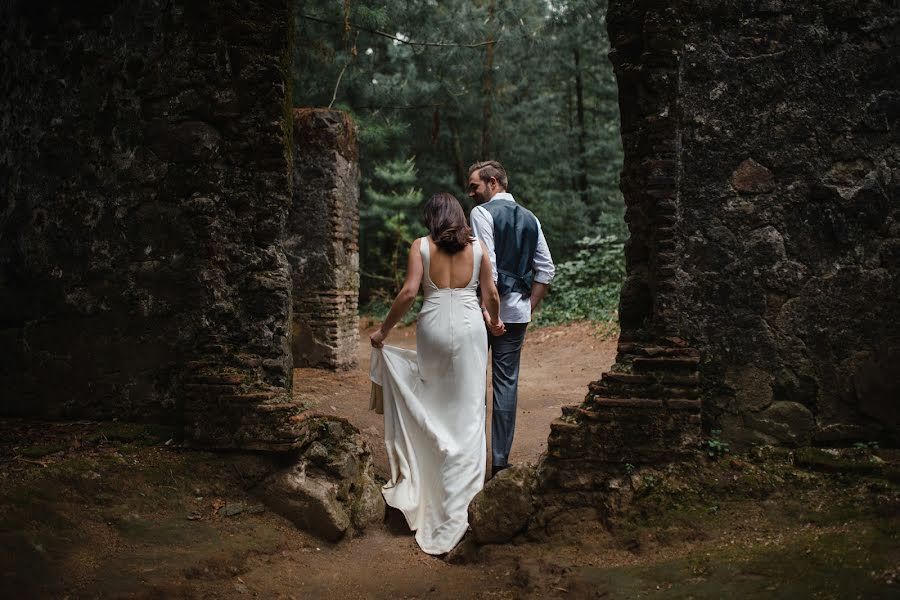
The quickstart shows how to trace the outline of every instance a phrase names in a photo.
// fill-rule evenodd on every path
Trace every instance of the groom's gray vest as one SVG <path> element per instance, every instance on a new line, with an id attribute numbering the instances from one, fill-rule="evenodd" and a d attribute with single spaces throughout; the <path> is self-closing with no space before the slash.
<path id="1" fill-rule="evenodd" d="M 537 218 L 532 213 L 515 202 L 506 200 L 498 200 L 480 205 L 491 214 L 493 221 L 494 245 L 497 264 L 497 286 L 499 294 L 503 296 L 512 291 L 518 292 L 525 296 L 530 296 L 533 279 L 533 261 L 537 244 L 539 231 Z"/>

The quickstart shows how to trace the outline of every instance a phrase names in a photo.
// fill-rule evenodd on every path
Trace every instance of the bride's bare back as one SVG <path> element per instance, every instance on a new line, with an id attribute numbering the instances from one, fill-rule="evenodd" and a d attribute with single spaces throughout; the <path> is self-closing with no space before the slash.
<path id="1" fill-rule="evenodd" d="M 439 288 L 462 288 L 467 286 L 471 280 L 473 272 L 473 251 L 471 243 L 459 252 L 451 255 L 440 249 L 429 236 L 428 241 L 430 253 L 430 264 L 429 275 L 432 282 Z"/>

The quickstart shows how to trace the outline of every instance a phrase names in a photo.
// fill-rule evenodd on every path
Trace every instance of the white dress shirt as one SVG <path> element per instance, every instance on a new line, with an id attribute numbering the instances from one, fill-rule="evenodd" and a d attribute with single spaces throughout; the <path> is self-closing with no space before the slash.
<path id="1" fill-rule="evenodd" d="M 494 281 L 497 282 L 497 264 L 494 240 L 493 217 L 482 205 L 474 207 L 471 213 L 470 221 L 475 237 L 482 241 L 487 248 L 492 268 Z M 525 297 L 519 292 L 512 291 L 507 294 L 500 296 L 500 304 L 499 317 L 505 323 L 528 323 L 531 319 L 531 305 L 529 297 Z M 555 269 L 547 243 L 538 220 L 538 239 L 533 261 L 534 282 L 545 284 L 549 284 L 555 275 Z M 489 202 L 515 202 L 513 196 L 505 191 L 494 195 Z"/>

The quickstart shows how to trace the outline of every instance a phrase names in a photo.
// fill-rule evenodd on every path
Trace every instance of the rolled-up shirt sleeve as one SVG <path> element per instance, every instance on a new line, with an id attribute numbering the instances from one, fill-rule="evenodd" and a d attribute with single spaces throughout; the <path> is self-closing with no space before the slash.
<path id="1" fill-rule="evenodd" d="M 534 281 L 543 284 L 549 284 L 555 276 L 555 267 L 551 256 L 550 251 L 541 227 L 540 222 L 538 222 L 538 240 L 533 261 L 534 275 Z"/>
<path id="2" fill-rule="evenodd" d="M 492 269 L 493 281 L 497 282 L 498 277 L 494 239 L 493 232 L 493 219 L 488 211 L 476 205 L 472 210 L 470 216 L 470 222 L 475 237 L 483 243 L 487 249 Z"/>

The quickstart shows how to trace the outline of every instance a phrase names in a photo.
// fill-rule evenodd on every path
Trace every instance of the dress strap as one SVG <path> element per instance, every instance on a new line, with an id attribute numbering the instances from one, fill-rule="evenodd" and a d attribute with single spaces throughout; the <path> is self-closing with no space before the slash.
<path id="1" fill-rule="evenodd" d="M 472 275 L 468 287 L 476 286 L 479 279 L 480 267 L 483 253 L 481 243 L 478 239 L 473 238 L 471 242 L 472 246 L 473 264 Z"/>
<path id="2" fill-rule="evenodd" d="M 430 276 L 430 244 L 428 236 L 420 238 L 420 253 L 423 262 L 424 276 L 424 281 L 428 287 L 436 289 L 436 286 Z"/>

